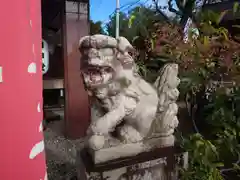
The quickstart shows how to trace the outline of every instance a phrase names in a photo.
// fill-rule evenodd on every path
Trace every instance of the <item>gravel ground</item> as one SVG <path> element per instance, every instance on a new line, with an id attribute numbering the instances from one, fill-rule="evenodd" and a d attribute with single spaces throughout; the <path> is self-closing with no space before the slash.
<path id="1" fill-rule="evenodd" d="M 75 140 L 74 141 L 64 138 L 62 131 L 63 127 L 63 120 L 59 120 L 48 124 L 44 133 L 45 148 L 47 164 L 48 180 L 77 180 L 77 173 L 78 171 L 77 164 L 79 164 L 77 161 L 77 152 L 79 152 L 83 146 L 83 139 Z"/>

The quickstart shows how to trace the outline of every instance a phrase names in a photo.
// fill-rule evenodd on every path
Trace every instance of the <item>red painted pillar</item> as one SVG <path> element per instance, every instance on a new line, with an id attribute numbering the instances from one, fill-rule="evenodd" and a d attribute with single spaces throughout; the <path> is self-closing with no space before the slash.
<path id="1" fill-rule="evenodd" d="M 65 75 L 64 79 L 65 83 L 65 94 L 66 98 L 65 109 L 65 129 L 67 138 L 76 139 L 82 137 L 84 137 L 88 126 L 90 122 L 90 111 L 88 97 L 87 93 L 84 88 L 83 82 L 80 70 L 81 62 L 80 60 L 79 43 L 80 38 L 89 34 L 88 11 L 85 15 L 83 14 L 76 14 L 78 10 L 77 6 L 79 5 L 80 12 L 83 11 L 80 5 L 76 3 L 70 1 L 66 1 L 65 10 L 63 18 L 64 24 L 63 23 L 64 42 L 65 57 L 64 62 L 64 71 Z M 87 7 L 88 3 L 84 5 Z"/>
<path id="2" fill-rule="evenodd" d="M 1 21 L 0 36 L 1 41 L 0 48 L 0 52 L 1 56 L 0 61 L 0 84 L 0 121 L 1 125 L 0 136 L 0 160 L 1 164 L 0 173 L 0 179 L 9 180 L 44 180 L 46 174 L 43 140 L 43 136 L 41 131 L 42 111 L 42 84 L 41 61 L 41 0 L 12 0 L 10 1 L 2 1 L 0 8 L 0 23 Z"/>

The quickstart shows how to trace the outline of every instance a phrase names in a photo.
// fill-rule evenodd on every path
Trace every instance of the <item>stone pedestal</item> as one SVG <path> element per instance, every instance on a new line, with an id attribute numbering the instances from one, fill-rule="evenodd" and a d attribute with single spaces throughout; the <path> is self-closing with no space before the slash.
<path id="1" fill-rule="evenodd" d="M 120 158 L 127 157 L 135 156 L 143 152 L 151 152 L 153 149 L 158 148 L 170 147 L 174 146 L 175 137 L 172 135 L 165 137 L 160 137 L 150 138 L 143 141 L 138 142 L 129 144 L 125 143 L 114 146 L 112 146 L 108 148 L 103 148 L 98 150 L 94 150 L 90 148 L 89 147 L 88 151 L 92 158 L 94 164 L 97 164 L 105 162 L 112 160 L 115 160 Z"/>
<path id="2" fill-rule="evenodd" d="M 84 167 L 81 167 L 83 172 L 80 178 L 85 180 L 89 179 L 100 180 L 106 180 L 104 179 L 113 180 L 171 180 L 176 179 L 178 175 L 178 167 L 181 166 L 181 154 L 184 152 L 179 146 L 170 146 L 172 147 L 158 148 L 148 152 L 141 153 L 135 156 L 113 160 L 104 163 L 94 164 L 92 160 L 92 157 L 85 148 L 81 153 L 81 156 Z M 187 162 L 187 159 L 183 159 L 184 166 Z"/>

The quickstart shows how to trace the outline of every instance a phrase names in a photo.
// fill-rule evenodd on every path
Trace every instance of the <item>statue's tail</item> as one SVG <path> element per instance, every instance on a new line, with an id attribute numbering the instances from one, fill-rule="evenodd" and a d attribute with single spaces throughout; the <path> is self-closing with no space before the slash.
<path id="1" fill-rule="evenodd" d="M 158 95 L 159 100 L 158 105 L 156 117 L 155 121 L 152 126 L 151 131 L 152 133 L 157 134 L 161 136 L 167 136 L 173 133 L 178 124 L 177 115 L 178 107 L 176 103 L 177 100 L 179 95 L 179 92 L 177 88 L 180 82 L 179 78 L 178 77 L 178 65 L 176 64 L 170 63 L 172 64 L 167 64 L 162 67 L 160 71 L 160 74 L 156 80 L 154 84 L 155 89 L 156 88 Z"/>
<path id="2" fill-rule="evenodd" d="M 160 112 L 163 111 L 164 107 L 165 106 L 170 103 L 172 102 L 176 102 L 177 99 L 179 95 L 179 92 L 177 88 L 180 82 L 180 80 L 178 77 L 178 65 L 174 63 L 170 63 L 166 64 L 161 68 L 160 73 L 154 84 L 154 86 L 157 91 L 159 99 L 159 107 L 158 109 Z"/>

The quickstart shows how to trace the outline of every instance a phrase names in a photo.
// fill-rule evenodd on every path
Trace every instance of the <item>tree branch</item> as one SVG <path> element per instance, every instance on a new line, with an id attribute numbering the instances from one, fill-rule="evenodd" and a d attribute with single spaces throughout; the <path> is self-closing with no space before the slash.
<path id="1" fill-rule="evenodd" d="M 172 0 L 168 0 L 168 9 L 169 11 L 178 15 L 182 16 L 182 13 L 174 8 L 173 9 Z"/>
<path id="2" fill-rule="evenodd" d="M 226 169 L 221 169 L 220 172 L 222 173 L 232 171 L 235 169 L 233 168 L 228 168 Z M 233 164 L 239 165 L 240 163 L 240 153 L 238 153 L 238 160 L 234 163 Z"/>
<path id="3" fill-rule="evenodd" d="M 167 15 L 163 12 L 162 11 L 159 7 L 158 4 L 158 0 L 152 0 L 155 5 L 155 8 L 158 13 L 164 17 L 164 19 L 168 22 L 166 23 L 170 23 L 170 21 Z"/>

